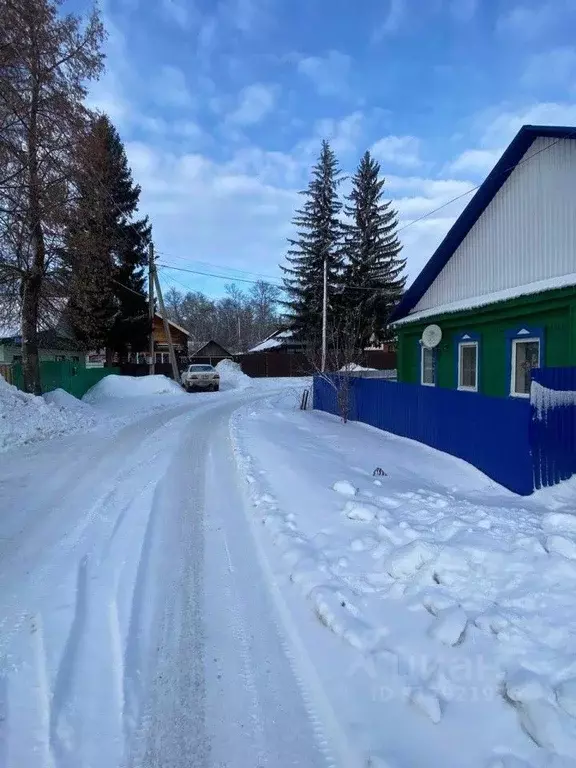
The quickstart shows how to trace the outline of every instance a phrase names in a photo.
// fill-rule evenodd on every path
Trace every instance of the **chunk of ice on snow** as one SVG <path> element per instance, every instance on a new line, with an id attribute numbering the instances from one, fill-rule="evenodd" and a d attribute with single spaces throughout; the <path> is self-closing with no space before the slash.
<path id="1" fill-rule="evenodd" d="M 509 675 L 506 680 L 505 687 L 508 698 L 515 702 L 520 703 L 531 701 L 535 701 L 547 698 L 549 691 L 547 687 L 538 676 L 526 669 L 520 669 Z"/>
<path id="2" fill-rule="evenodd" d="M 430 636 L 438 640 L 445 645 L 454 646 L 460 642 L 465 632 L 468 621 L 467 616 L 463 609 L 457 606 L 440 612 L 436 621 L 431 628 L 429 632 Z"/>
<path id="3" fill-rule="evenodd" d="M 349 481 L 345 480 L 341 480 L 334 483 L 332 487 L 334 491 L 343 495 L 348 496 L 355 496 L 357 493 L 357 489 Z"/>
<path id="4" fill-rule="evenodd" d="M 371 522 L 375 517 L 377 508 L 371 505 L 348 501 L 345 506 L 344 511 L 348 519 L 365 522 Z"/>
<path id="5" fill-rule="evenodd" d="M 414 688 L 409 695 L 409 702 L 413 705 L 429 718 L 435 724 L 441 721 L 442 715 L 442 711 L 440 701 L 437 695 L 428 689 L 424 688 Z"/>
<path id="6" fill-rule="evenodd" d="M 569 719 L 551 704 L 543 700 L 525 702 L 519 708 L 519 715 L 521 724 L 524 729 L 537 745 L 563 756 L 572 757 L 576 754 L 576 728 L 570 727 Z"/>
<path id="7" fill-rule="evenodd" d="M 564 536 L 556 535 L 551 535 L 546 539 L 545 546 L 546 552 L 559 554 L 571 560 L 576 560 L 576 542 Z"/>
<path id="8" fill-rule="evenodd" d="M 565 712 L 575 719 L 576 717 L 576 678 L 572 678 L 560 683 L 556 689 L 556 697 L 559 704 Z"/>
<path id="9" fill-rule="evenodd" d="M 415 541 L 397 549 L 395 553 L 389 558 L 385 566 L 388 573 L 395 578 L 408 578 L 412 576 L 423 566 L 433 560 L 436 555 L 436 548 L 425 542 L 419 541 Z"/>
<path id="10" fill-rule="evenodd" d="M 546 530 L 560 530 L 562 531 L 576 533 L 576 515 L 565 513 L 558 512 L 545 515 L 542 524 Z"/>

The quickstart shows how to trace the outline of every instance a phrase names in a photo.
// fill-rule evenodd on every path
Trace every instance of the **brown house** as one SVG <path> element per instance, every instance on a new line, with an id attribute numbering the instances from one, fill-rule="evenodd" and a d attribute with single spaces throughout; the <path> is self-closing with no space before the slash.
<path id="1" fill-rule="evenodd" d="M 160 364 L 170 364 L 169 351 L 169 346 L 164 327 L 164 322 L 161 314 L 157 312 L 154 317 L 153 329 L 153 333 L 155 356 L 155 363 Z M 171 339 L 175 349 L 177 360 L 186 358 L 187 354 L 189 338 L 190 335 L 188 331 L 171 320 L 168 320 Z M 129 355 L 129 363 L 149 364 L 149 351 L 146 349 Z"/>

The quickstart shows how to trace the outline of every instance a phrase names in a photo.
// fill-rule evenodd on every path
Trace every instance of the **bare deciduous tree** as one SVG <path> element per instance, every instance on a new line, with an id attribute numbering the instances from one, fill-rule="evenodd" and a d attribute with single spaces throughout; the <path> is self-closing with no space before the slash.
<path id="1" fill-rule="evenodd" d="M 317 335 L 306 340 L 305 354 L 309 364 L 315 375 L 319 376 L 334 390 L 339 414 L 345 424 L 350 419 L 352 404 L 352 380 L 357 367 L 364 362 L 364 353 L 359 342 L 363 320 L 361 312 L 350 310 L 344 317 L 338 316 L 332 322 L 328 321 L 327 345 L 326 350 L 326 369 L 322 370 L 322 359 L 321 338 Z"/>
<path id="2" fill-rule="evenodd" d="M 27 391 L 39 393 L 38 336 L 41 303 L 62 292 L 63 270 L 59 261 L 66 210 L 71 192 L 72 150 L 84 128 L 87 112 L 83 105 L 88 81 L 98 77 L 104 64 L 101 49 L 104 32 L 97 10 L 93 11 L 85 24 L 75 15 L 60 16 L 58 0 L 0 0 L 0 217 L 0 278 L 13 303 L 18 303 L 21 315 L 24 385 Z"/>
<path id="3" fill-rule="evenodd" d="M 226 287 L 226 295 L 219 299 L 212 299 L 200 292 L 183 293 L 175 289 L 169 290 L 165 297 L 167 311 L 173 320 L 187 329 L 195 341 L 205 341 L 213 339 L 232 352 L 243 352 L 254 346 L 280 327 L 282 323 L 278 313 L 278 306 L 280 298 L 280 287 L 263 281 L 257 281 L 247 293 L 232 284 Z"/>

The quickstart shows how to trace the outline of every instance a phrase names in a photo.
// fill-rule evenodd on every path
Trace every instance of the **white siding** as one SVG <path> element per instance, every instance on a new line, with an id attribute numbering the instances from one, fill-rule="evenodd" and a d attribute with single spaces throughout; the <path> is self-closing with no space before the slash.
<path id="1" fill-rule="evenodd" d="M 518 289 L 536 282 L 576 273 L 576 140 L 562 140 L 555 144 L 553 139 L 540 138 L 533 143 L 523 159 L 535 155 L 515 169 L 435 280 L 413 309 L 413 313 L 509 289 Z"/>

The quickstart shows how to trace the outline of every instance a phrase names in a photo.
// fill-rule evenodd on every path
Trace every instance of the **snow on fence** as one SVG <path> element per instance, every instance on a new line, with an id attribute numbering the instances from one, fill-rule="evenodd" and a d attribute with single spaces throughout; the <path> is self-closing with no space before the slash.
<path id="1" fill-rule="evenodd" d="M 531 394 L 531 404 L 530 441 L 534 470 L 534 487 L 538 488 L 553 485 L 576 474 L 576 368 L 544 368 L 533 371 Z"/>

